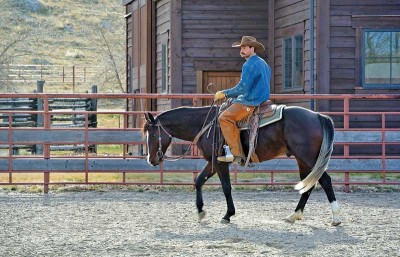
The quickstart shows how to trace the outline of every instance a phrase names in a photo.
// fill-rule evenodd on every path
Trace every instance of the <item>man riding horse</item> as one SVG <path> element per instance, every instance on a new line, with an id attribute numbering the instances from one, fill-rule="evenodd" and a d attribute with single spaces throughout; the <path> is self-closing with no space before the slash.
<path id="1" fill-rule="evenodd" d="M 240 47 L 240 55 L 247 60 L 243 65 L 242 70 L 241 79 L 239 83 L 233 88 L 216 92 L 214 100 L 229 98 L 235 98 L 232 105 L 222 112 L 218 118 L 223 135 L 227 143 L 230 148 L 230 152 L 226 151 L 225 156 L 221 156 L 216 159 L 222 162 L 232 162 L 239 163 L 245 161 L 245 157 L 240 140 L 240 132 L 237 126 L 237 122 L 252 114 L 255 108 L 265 101 L 269 99 L 270 95 L 270 84 L 271 70 L 268 64 L 260 57 L 255 53 L 264 51 L 265 47 L 253 37 L 249 36 L 243 36 L 240 42 L 233 42 L 232 47 Z"/>
<path id="2" fill-rule="evenodd" d="M 223 134 L 233 153 L 218 157 L 219 162 L 215 161 L 215 152 L 212 146 L 214 142 L 214 136 L 209 137 L 205 130 L 211 131 L 216 125 L 213 118 L 218 110 L 215 106 L 208 106 L 199 108 L 181 107 L 166 111 L 154 117 L 150 112 L 145 114 L 146 122 L 143 128 L 146 138 L 148 152 L 147 161 L 153 166 L 159 165 L 165 157 L 165 153 L 174 138 L 194 142 L 207 163 L 197 177 L 195 181 L 196 195 L 196 205 L 200 222 L 205 216 L 202 187 L 213 175 L 218 174 L 227 204 L 227 210 L 221 222 L 229 223 L 231 218 L 235 213 L 235 208 L 232 196 L 232 189 L 228 162 L 241 161 L 243 155 L 237 122 L 251 113 L 256 107 L 269 98 L 270 84 L 270 67 L 254 53 L 265 49 L 255 38 L 245 36 L 240 43 L 233 43 L 234 47 L 241 47 L 241 55 L 247 60 L 243 66 L 241 80 L 235 88 L 216 92 L 215 98 L 236 97 L 232 105 L 221 114 L 219 119 Z M 334 123 L 330 117 L 301 107 L 289 106 L 282 109 L 282 114 L 281 118 L 270 124 L 259 129 L 255 152 L 260 162 L 271 160 L 287 152 L 295 158 L 299 169 L 300 181 L 295 187 L 302 194 L 294 212 L 284 219 L 291 223 L 302 219 L 305 206 L 313 189 L 318 181 L 324 190 L 331 205 L 332 215 L 332 225 L 336 226 L 342 223 L 339 216 L 340 210 L 334 192 L 331 179 L 326 170 L 333 151 L 334 137 Z M 243 133 L 243 148 L 250 150 L 251 146 L 248 133 Z"/>

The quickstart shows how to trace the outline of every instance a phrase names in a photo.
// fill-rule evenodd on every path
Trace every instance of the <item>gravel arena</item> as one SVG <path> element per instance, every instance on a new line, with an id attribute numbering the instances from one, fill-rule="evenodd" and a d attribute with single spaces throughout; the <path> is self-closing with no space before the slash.
<path id="1" fill-rule="evenodd" d="M 0 190 L 1 229 L 0 234 L 0 256 L 400 256 L 400 192 L 356 192 L 350 193 L 336 192 L 341 211 L 342 224 L 337 227 L 331 226 L 331 209 L 323 190 L 317 190 L 313 192 L 306 206 L 303 219 L 293 224 L 285 223 L 282 219 L 293 212 L 299 199 L 299 195 L 295 190 L 288 192 L 278 191 L 234 190 L 233 195 L 237 214 L 232 217 L 230 225 L 219 222 L 227 210 L 223 191 L 211 190 L 203 192 L 206 217 L 201 223 L 198 222 L 195 204 L 195 192 L 186 190 L 162 191 L 151 190 L 147 191 L 69 192 L 57 193 L 51 192 L 47 195 L 18 193 Z"/>

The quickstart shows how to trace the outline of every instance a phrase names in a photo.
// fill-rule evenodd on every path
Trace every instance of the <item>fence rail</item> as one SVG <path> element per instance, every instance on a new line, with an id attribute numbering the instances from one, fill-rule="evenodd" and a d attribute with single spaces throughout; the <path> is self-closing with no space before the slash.
<path id="1" fill-rule="evenodd" d="M 87 111 L 83 110 L 65 111 L 49 109 L 51 98 L 75 99 L 80 98 L 90 98 L 99 100 L 106 99 L 190 99 L 212 98 L 213 95 L 195 94 L 29 94 L 2 94 L 0 99 L 5 98 L 33 98 L 43 102 L 43 111 L 23 110 L 0 110 L 0 115 L 7 116 L 10 125 L 14 114 L 34 114 L 43 116 L 43 126 L 38 128 L 20 128 L 11 126 L 0 128 L 0 145 L 8 146 L 8 153 L 4 156 L 0 156 L 0 185 L 43 185 L 46 193 L 50 185 L 61 184 L 87 185 L 92 184 L 152 185 L 193 185 L 193 180 L 205 165 L 205 161 L 201 159 L 196 150 L 192 150 L 190 157 L 174 162 L 165 162 L 158 168 L 150 167 L 145 161 L 145 143 L 139 128 L 127 128 L 129 116 L 144 114 L 144 110 L 127 111 L 109 110 Z M 339 149 L 332 158 L 328 170 L 332 175 L 334 184 L 343 186 L 348 190 L 351 185 L 400 185 L 400 125 L 388 127 L 387 122 L 400 121 L 400 112 L 352 112 L 350 102 L 354 100 L 389 99 L 393 100 L 400 99 L 400 95 L 271 95 L 272 100 L 294 99 L 337 100 L 343 101 L 343 111 L 325 113 L 339 118 L 343 125 L 335 130 L 335 148 Z M 242 168 L 235 165 L 231 167 L 233 185 L 291 185 L 298 182 L 296 159 L 282 156 L 276 159 L 258 164 L 245 173 L 241 172 Z M 59 128 L 50 126 L 52 117 L 59 114 L 66 115 L 80 115 L 86 126 L 79 128 Z M 122 127 L 105 128 L 100 122 L 97 128 L 90 128 L 88 124 L 90 115 L 105 116 L 116 115 L 122 117 L 123 121 Z M 352 116 L 378 116 L 380 121 L 380 128 L 353 128 L 351 124 Z M 12 147 L 20 145 L 34 145 L 43 144 L 43 155 L 17 156 L 12 154 Z M 61 156 L 53 154 L 50 145 L 62 147 L 66 145 L 80 145 L 84 147 L 84 153 Z M 122 145 L 120 154 L 109 156 L 89 152 L 91 145 Z M 43 173 L 43 180 L 36 182 L 17 181 L 16 177 L 22 173 Z M 85 177 L 80 181 L 54 180 L 52 174 L 71 174 L 81 174 Z M 378 147 L 378 153 L 359 154 L 352 151 L 352 146 Z M 92 176 L 98 173 L 120 174 L 119 178 L 112 181 L 100 181 Z M 187 144 L 191 143 L 177 140 L 176 144 Z M 147 180 L 134 174 L 148 176 Z M 136 151 L 128 151 L 128 146 Z M 219 183 L 210 181 L 214 185 Z"/>
<path id="2" fill-rule="evenodd" d="M 44 102 L 39 98 L 22 98 L 15 97 L 11 98 L 0 98 L 0 127 L 22 127 L 26 128 L 37 127 L 43 127 L 44 122 L 43 115 L 39 112 L 44 109 Z M 56 110 L 78 110 L 97 111 L 97 99 L 83 98 L 49 98 L 47 102 L 47 107 L 49 111 Z M 50 118 L 51 127 L 85 127 L 87 123 L 89 127 L 97 127 L 97 118 L 95 114 L 89 116 L 88 122 L 86 122 L 84 114 L 68 113 L 70 114 L 53 112 Z M 16 145 L 12 145 L 13 154 L 18 154 L 20 149 L 29 150 L 30 152 L 39 154 L 43 152 L 41 145 L 14 144 Z M 62 147 L 56 146 L 49 146 L 53 149 L 64 150 L 74 149 L 75 150 L 83 150 L 85 146 L 79 145 L 81 146 L 74 145 L 76 146 L 66 146 Z M 37 92 L 43 92 L 44 81 L 38 81 Z M 4 145 L 0 144 L 0 149 L 6 149 L 10 147 L 9 145 Z M 92 93 L 97 93 L 97 86 L 92 86 Z M 92 152 L 96 149 L 91 145 L 91 150 Z"/>
<path id="3" fill-rule="evenodd" d="M 0 80 L 0 84 L 5 82 L 18 84 L 19 83 L 34 83 L 38 80 L 46 80 L 47 83 L 53 85 L 67 85 L 72 86 L 72 92 L 75 92 L 76 85 L 88 84 L 86 85 L 96 84 L 96 81 L 99 70 L 99 66 L 82 66 L 74 65 L 70 66 L 54 65 L 33 65 L 11 64 L 1 66 L 0 68 L 6 71 L 6 76 Z"/>

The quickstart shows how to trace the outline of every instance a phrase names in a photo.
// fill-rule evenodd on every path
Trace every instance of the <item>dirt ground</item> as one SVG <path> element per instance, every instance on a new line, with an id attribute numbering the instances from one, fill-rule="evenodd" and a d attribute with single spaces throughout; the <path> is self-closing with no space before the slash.
<path id="1" fill-rule="evenodd" d="M 241 190 L 233 192 L 237 215 L 232 218 L 231 224 L 221 224 L 220 221 L 226 210 L 225 200 L 222 192 L 210 190 L 204 193 L 205 209 L 208 215 L 202 223 L 198 223 L 195 205 L 195 193 L 188 191 L 169 191 L 165 192 L 153 191 L 137 192 L 129 191 L 52 193 L 48 195 L 12 193 L 0 190 L 0 213 L 1 217 L 0 244 L 0 256 L 400 256 L 400 192 L 391 192 L 387 193 L 375 192 L 337 193 L 343 223 L 338 227 L 332 227 L 330 206 L 323 191 L 314 191 L 306 207 L 304 219 L 291 225 L 281 220 L 293 211 L 299 198 L 298 192 L 245 191 Z"/>

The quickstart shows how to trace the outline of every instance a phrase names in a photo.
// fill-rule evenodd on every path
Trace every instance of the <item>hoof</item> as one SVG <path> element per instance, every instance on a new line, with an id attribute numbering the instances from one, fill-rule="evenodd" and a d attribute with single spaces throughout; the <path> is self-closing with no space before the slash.
<path id="1" fill-rule="evenodd" d="M 337 226 L 341 224 L 342 223 L 341 220 L 333 220 L 331 224 L 333 226 Z"/>
<path id="2" fill-rule="evenodd" d="M 285 218 L 284 220 L 285 222 L 293 224 L 296 220 L 301 220 L 303 218 L 303 214 L 302 211 L 298 210 L 298 211 L 293 213 Z"/>
<path id="3" fill-rule="evenodd" d="M 283 220 L 287 223 L 294 224 L 295 222 L 295 220 L 288 217 L 284 219 Z"/>
<path id="4" fill-rule="evenodd" d="M 204 211 L 200 211 L 202 212 L 198 213 L 198 221 L 201 222 L 204 218 L 206 216 L 206 212 Z"/>
<path id="5" fill-rule="evenodd" d="M 230 222 L 231 221 L 223 218 L 221 221 L 221 224 L 229 224 Z"/>

